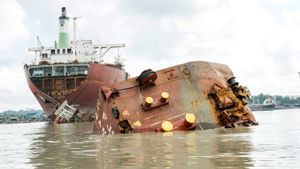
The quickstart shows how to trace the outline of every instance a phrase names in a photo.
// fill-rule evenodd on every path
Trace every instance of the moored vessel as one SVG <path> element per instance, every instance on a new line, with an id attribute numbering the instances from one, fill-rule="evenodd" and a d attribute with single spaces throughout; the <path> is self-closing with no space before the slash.
<path id="1" fill-rule="evenodd" d="M 103 61 L 103 58 L 108 51 L 112 49 L 118 49 L 126 46 L 123 44 L 95 44 L 90 40 L 76 40 L 76 20 L 78 17 L 71 18 L 67 16 L 65 7 L 63 7 L 61 16 L 59 18 L 59 36 L 58 45 L 55 41 L 54 47 L 43 47 L 38 39 L 39 46 L 35 48 L 29 48 L 29 51 L 35 52 L 36 58 L 34 63 L 24 65 L 25 75 L 30 89 L 38 101 L 44 111 L 49 118 L 51 123 L 76 122 L 83 122 L 94 121 L 96 109 L 96 102 L 98 95 L 99 86 L 119 82 L 128 79 L 129 76 L 123 68 L 122 60 L 118 54 L 114 63 L 110 64 Z M 74 33 L 73 41 L 70 41 L 69 28 L 69 21 L 73 19 Z"/>
<path id="2" fill-rule="evenodd" d="M 262 104 L 254 104 L 250 105 L 251 110 L 256 111 L 269 111 L 274 110 L 279 107 L 275 106 L 277 105 L 276 102 L 276 100 L 275 100 L 270 96 L 264 100 Z"/>

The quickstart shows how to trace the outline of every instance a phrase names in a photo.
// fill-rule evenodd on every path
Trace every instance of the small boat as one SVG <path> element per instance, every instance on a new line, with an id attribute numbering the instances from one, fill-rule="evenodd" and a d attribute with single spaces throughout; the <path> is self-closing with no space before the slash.
<path id="1" fill-rule="evenodd" d="M 270 96 L 264 100 L 263 104 L 253 104 L 250 106 L 251 110 L 256 111 L 268 111 L 275 110 L 276 108 L 276 101 Z"/>

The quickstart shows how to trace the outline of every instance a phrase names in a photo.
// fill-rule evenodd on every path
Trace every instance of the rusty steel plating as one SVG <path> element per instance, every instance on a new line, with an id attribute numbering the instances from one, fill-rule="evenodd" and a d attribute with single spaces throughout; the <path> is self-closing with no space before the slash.
<path id="1" fill-rule="evenodd" d="M 140 76 L 110 85 L 103 85 L 99 93 L 97 102 L 99 105 L 97 109 L 94 130 L 102 134 L 126 133 L 137 132 L 161 132 L 181 130 L 182 131 L 200 129 L 209 129 L 219 127 L 239 127 L 253 125 L 257 124 L 251 111 L 247 106 L 247 101 L 250 97 L 250 91 L 245 87 L 241 86 L 236 82 L 232 72 L 226 65 L 207 62 L 197 61 L 175 66 L 154 72 L 150 69 L 142 72 Z"/>

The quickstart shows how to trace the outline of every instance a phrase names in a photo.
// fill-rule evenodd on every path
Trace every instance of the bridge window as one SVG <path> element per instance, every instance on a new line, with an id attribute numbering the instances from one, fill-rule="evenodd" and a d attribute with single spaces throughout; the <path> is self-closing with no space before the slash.
<path id="1" fill-rule="evenodd" d="M 67 66 L 67 75 L 77 75 L 78 73 L 78 66 Z"/>
<path id="2" fill-rule="evenodd" d="M 47 76 L 52 76 L 52 67 L 45 67 L 44 70 L 44 75 Z"/>
<path id="3" fill-rule="evenodd" d="M 67 75 L 86 75 L 88 70 L 88 66 L 68 66 L 67 65 L 66 70 Z"/>
<path id="4" fill-rule="evenodd" d="M 57 76 L 64 76 L 64 66 L 55 66 L 54 69 L 54 75 Z"/>
<path id="5" fill-rule="evenodd" d="M 33 70 L 32 76 L 35 77 L 43 77 L 44 76 L 44 72 L 42 68 L 37 68 Z"/>
<path id="6" fill-rule="evenodd" d="M 29 74 L 33 77 L 41 77 L 48 76 L 52 76 L 52 67 L 36 67 L 38 68 L 33 68 L 29 69 Z"/>
<path id="7" fill-rule="evenodd" d="M 81 74 L 82 74 L 86 75 L 88 70 L 88 67 L 86 66 L 80 66 L 78 69 L 78 73 Z"/>

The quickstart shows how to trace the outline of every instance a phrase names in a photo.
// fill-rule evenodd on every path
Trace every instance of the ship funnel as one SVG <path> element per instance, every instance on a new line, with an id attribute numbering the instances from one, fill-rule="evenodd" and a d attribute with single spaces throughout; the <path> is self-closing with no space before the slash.
<path id="1" fill-rule="evenodd" d="M 60 17 L 59 18 L 59 37 L 58 48 L 68 48 L 70 47 L 69 32 L 69 17 L 66 16 L 66 9 L 65 7 L 61 7 L 63 8 L 61 9 L 62 13 Z"/>
<path id="2" fill-rule="evenodd" d="M 66 16 L 66 8 L 64 7 L 62 7 L 62 16 Z"/>

